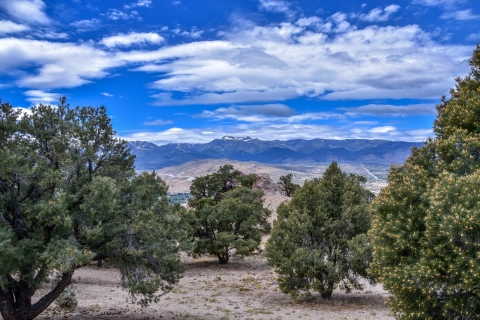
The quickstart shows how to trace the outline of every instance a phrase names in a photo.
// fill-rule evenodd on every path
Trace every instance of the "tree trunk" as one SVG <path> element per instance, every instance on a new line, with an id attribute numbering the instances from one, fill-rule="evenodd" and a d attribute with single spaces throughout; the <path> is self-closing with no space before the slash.
<path id="1" fill-rule="evenodd" d="M 326 291 L 328 292 L 321 293 L 322 298 L 325 300 L 331 300 L 332 292 L 333 291 Z"/>
<path id="2" fill-rule="evenodd" d="M 229 260 L 229 258 L 230 257 L 226 256 L 219 255 L 218 257 L 219 259 L 219 263 L 222 264 L 227 264 Z"/>
<path id="3" fill-rule="evenodd" d="M 229 260 L 229 256 L 228 249 L 226 249 L 224 254 L 217 254 L 217 256 L 219 259 L 219 263 L 222 264 L 227 264 Z"/>
<path id="4" fill-rule="evenodd" d="M 33 305 L 31 303 L 31 298 L 35 292 L 34 290 L 27 285 L 27 283 L 22 280 L 18 281 L 15 292 L 11 291 L 10 294 L 6 292 L 0 287 L 0 313 L 4 320 L 32 320 L 44 311 L 63 291 L 70 283 L 73 275 L 73 270 L 72 272 L 63 274 L 62 278 L 52 290 Z"/>
<path id="5" fill-rule="evenodd" d="M 334 287 L 334 283 L 332 282 L 328 282 L 328 287 L 326 292 L 320 294 L 324 300 L 330 300 L 333 292 Z"/>
<path id="6" fill-rule="evenodd" d="M 97 262 L 97 268 L 103 268 L 103 266 L 102 259 L 98 259 Z"/>

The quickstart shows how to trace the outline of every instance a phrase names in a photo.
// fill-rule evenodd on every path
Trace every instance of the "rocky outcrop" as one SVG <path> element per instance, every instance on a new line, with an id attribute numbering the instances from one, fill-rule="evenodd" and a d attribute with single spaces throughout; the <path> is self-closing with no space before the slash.
<path id="1" fill-rule="evenodd" d="M 264 191 L 264 206 L 273 212 L 268 222 L 272 223 L 277 217 L 276 211 L 278 207 L 281 203 L 287 203 L 292 198 L 285 196 L 281 188 L 278 183 L 274 183 L 268 175 L 263 173 L 264 174 L 257 174 L 257 181 L 253 184 L 253 189 L 259 189 Z"/>
<path id="2" fill-rule="evenodd" d="M 281 188 L 278 183 L 274 183 L 268 175 L 264 173 L 260 173 L 262 174 L 257 174 L 257 181 L 254 183 L 253 188 L 254 190 L 258 189 L 263 190 L 265 194 L 281 194 L 282 192 Z"/>

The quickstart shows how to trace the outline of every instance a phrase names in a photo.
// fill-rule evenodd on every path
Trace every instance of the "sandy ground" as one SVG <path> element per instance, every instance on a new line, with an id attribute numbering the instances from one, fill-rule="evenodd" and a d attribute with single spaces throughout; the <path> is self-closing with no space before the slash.
<path id="1" fill-rule="evenodd" d="M 93 265 L 76 271 L 73 278 L 79 304 L 75 312 L 61 312 L 56 305 L 51 305 L 38 319 L 164 319 L 168 320 L 179 319 L 216 319 L 220 320 L 235 319 L 345 319 L 352 320 L 369 319 L 380 320 L 393 318 L 384 304 L 388 295 L 380 286 L 367 286 L 364 292 L 354 292 L 347 294 L 336 290 L 331 301 L 324 301 L 317 293 L 307 299 L 293 300 L 278 289 L 275 273 L 263 257 L 253 256 L 240 260 L 232 260 L 226 265 L 220 265 L 216 258 L 206 257 L 194 260 L 184 256 L 186 271 L 180 282 L 173 291 L 162 297 L 161 301 L 143 309 L 127 302 L 127 294 L 119 286 L 119 273 L 114 269 L 98 269 Z"/>

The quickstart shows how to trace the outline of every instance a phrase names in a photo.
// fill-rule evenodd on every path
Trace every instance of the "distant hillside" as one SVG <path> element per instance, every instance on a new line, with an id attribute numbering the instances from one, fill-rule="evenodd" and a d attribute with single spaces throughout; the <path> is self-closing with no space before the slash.
<path id="1" fill-rule="evenodd" d="M 333 160 L 344 163 L 359 163 L 381 165 L 400 164 L 410 155 L 410 149 L 419 143 L 395 141 L 355 139 L 341 140 L 316 139 L 310 140 L 299 140 L 301 139 L 282 141 L 278 140 L 268 141 L 248 137 L 238 138 L 226 136 L 221 139 L 216 139 L 208 143 L 200 144 L 177 143 L 159 146 L 149 142 L 135 141 L 129 142 L 131 152 L 136 155 L 136 169 L 141 170 L 150 170 L 179 165 L 190 161 L 204 159 L 216 159 L 225 158 L 240 161 L 253 161 L 270 164 L 289 164 L 296 163 L 309 164 L 328 163 Z"/>

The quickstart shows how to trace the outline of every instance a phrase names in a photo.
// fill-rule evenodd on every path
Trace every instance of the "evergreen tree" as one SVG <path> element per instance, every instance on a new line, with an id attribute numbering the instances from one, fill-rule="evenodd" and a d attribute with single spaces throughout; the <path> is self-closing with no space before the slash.
<path id="1" fill-rule="evenodd" d="M 293 176 L 293 174 L 289 173 L 290 174 L 280 176 L 279 181 L 280 186 L 284 191 L 286 196 L 291 197 L 293 194 L 300 186 L 292 182 Z"/>
<path id="2" fill-rule="evenodd" d="M 266 253 L 268 261 L 279 275 L 279 286 L 284 293 L 288 293 L 295 297 L 302 293 L 307 294 L 311 291 L 319 292 L 324 299 L 330 299 L 333 291 L 337 286 L 347 291 L 354 289 L 362 289 L 359 277 L 367 277 L 366 269 L 371 258 L 371 247 L 365 233 L 370 229 L 371 217 L 370 203 L 373 198 L 373 194 L 361 186 L 367 180 L 363 177 L 342 172 L 336 162 L 332 162 L 321 179 L 306 182 L 301 188 L 297 190 L 288 204 L 281 204 L 277 210 L 278 217 L 274 224 L 271 236 L 267 242 Z"/>
<path id="3" fill-rule="evenodd" d="M 374 259 L 371 265 L 371 271 L 391 294 L 389 304 L 399 319 L 478 319 L 480 315 L 480 193 L 480 85 L 480 46 L 478 46 L 469 62 L 472 68 L 468 77 L 456 79 L 456 87 L 451 89 L 449 101 L 444 96 L 437 108 L 438 114 L 434 124 L 435 139 L 428 139 L 422 148 L 414 148 L 411 155 L 402 166 L 391 168 L 388 178 L 389 184 L 374 201 L 376 212 L 370 234 L 374 248 Z"/>
<path id="4" fill-rule="evenodd" d="M 235 249 L 238 254 L 247 255 L 258 249 L 261 242 L 262 232 L 270 232 L 270 225 L 267 220 L 271 213 L 268 209 L 263 208 L 263 190 L 256 190 L 240 185 L 241 181 L 251 187 L 254 176 L 241 174 L 230 165 L 224 165 L 215 173 L 197 178 L 192 182 L 191 193 L 194 197 L 188 202 L 192 209 L 184 217 L 185 221 L 190 227 L 190 233 L 195 242 L 193 251 L 194 255 L 209 253 L 217 256 L 221 265 L 229 262 L 229 251 Z"/>
<path id="5" fill-rule="evenodd" d="M 203 199 L 208 199 L 216 203 L 220 201 L 225 193 L 233 189 L 242 183 L 238 180 L 243 174 L 232 166 L 227 164 L 228 165 L 221 166 L 218 171 L 212 174 L 195 178 L 192 183 L 190 190 L 192 197 L 189 202 L 189 207 L 196 207 L 196 202 L 197 202 Z"/>
<path id="6" fill-rule="evenodd" d="M 178 253 L 178 244 L 182 235 L 177 226 L 178 218 L 166 198 L 167 185 L 153 173 L 136 176 L 133 169 L 134 158 L 129 152 L 126 142 L 116 138 L 105 108 L 69 108 L 63 97 L 58 107 L 44 106 L 32 107 L 32 114 L 22 116 L 8 103 L 0 103 L 0 313 L 4 319 L 33 319 L 48 307 L 70 283 L 74 270 L 96 260 L 108 258 L 121 272 L 123 287 L 128 290 L 132 299 L 143 305 L 157 300 L 160 295 L 170 290 L 180 277 L 182 269 Z M 32 304 L 32 297 L 53 272 L 60 275 L 53 288 L 36 302 Z"/>

